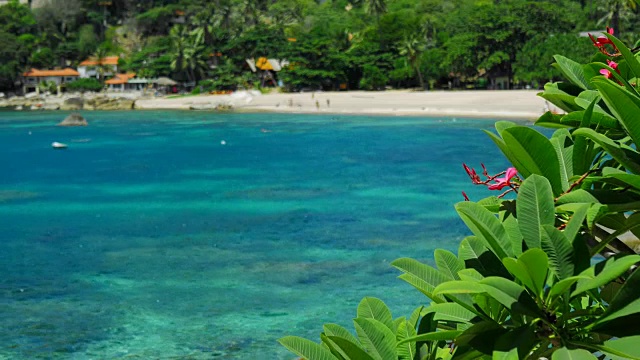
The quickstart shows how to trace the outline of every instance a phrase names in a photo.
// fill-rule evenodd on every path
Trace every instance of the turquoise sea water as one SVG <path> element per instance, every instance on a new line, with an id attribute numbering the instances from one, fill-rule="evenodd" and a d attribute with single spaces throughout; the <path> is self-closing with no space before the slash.
<path id="1" fill-rule="evenodd" d="M 293 334 L 317 340 L 324 322 L 337 322 L 350 328 L 358 302 L 365 296 L 378 296 L 392 308 L 395 316 L 407 315 L 427 298 L 400 280 L 389 262 L 404 255 L 431 263 L 433 250 L 439 246 L 454 251 L 467 230 L 452 209 L 464 190 L 475 199 L 490 194 L 470 183 L 460 164 L 466 162 L 477 167 L 482 162 L 497 173 L 508 164 L 480 129 L 490 129 L 494 121 L 439 118 L 363 117 L 260 114 L 215 114 L 191 112 L 87 112 L 88 128 L 63 128 L 55 126 L 65 113 L 0 112 L 0 309 L 0 359 L 295 359 L 275 342 L 280 337 Z M 68 150 L 53 150 L 49 145 L 54 141 L 70 144 Z"/>

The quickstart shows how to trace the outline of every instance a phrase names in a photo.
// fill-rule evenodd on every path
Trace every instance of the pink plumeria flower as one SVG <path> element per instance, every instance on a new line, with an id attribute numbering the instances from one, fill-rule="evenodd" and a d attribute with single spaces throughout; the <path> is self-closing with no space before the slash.
<path id="1" fill-rule="evenodd" d="M 506 172 L 505 177 L 501 178 L 497 178 L 495 179 L 496 183 L 488 186 L 489 191 L 490 190 L 502 190 L 503 188 L 511 185 L 511 179 L 517 175 L 517 171 L 516 168 L 511 167 L 506 170 Z"/>
<path id="2" fill-rule="evenodd" d="M 609 79 L 613 78 L 613 76 L 611 72 L 609 70 L 605 69 L 601 69 L 599 72 L 607 78 Z M 607 60 L 607 65 L 613 69 L 617 72 L 620 73 L 618 69 L 618 65 L 616 62 L 609 60 Z"/>

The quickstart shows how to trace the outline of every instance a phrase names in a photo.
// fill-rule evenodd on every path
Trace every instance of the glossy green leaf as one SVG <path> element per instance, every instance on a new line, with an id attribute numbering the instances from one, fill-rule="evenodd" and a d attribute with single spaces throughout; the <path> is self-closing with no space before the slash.
<path id="1" fill-rule="evenodd" d="M 589 204 L 583 204 L 578 207 L 567 223 L 563 233 L 568 240 L 572 243 L 576 237 L 582 226 L 586 217 L 588 210 L 590 206 Z"/>
<path id="2" fill-rule="evenodd" d="M 511 242 L 502 224 L 496 216 L 480 205 L 472 202 L 463 202 L 455 205 L 456 210 L 461 218 L 478 239 L 484 240 L 486 246 L 492 250 L 500 259 L 513 255 L 513 251 L 511 247 Z"/>
<path id="3" fill-rule="evenodd" d="M 365 350 L 355 343 L 344 338 L 337 336 L 328 336 L 329 339 L 334 342 L 335 345 L 339 347 L 343 354 L 346 355 L 346 359 L 351 360 L 359 359 L 366 360 L 375 360 Z"/>
<path id="4" fill-rule="evenodd" d="M 402 342 L 402 340 L 412 338 L 417 335 L 416 331 L 406 320 L 398 326 L 398 330 L 396 336 L 398 342 L 397 347 L 397 353 L 400 360 L 414 360 L 417 352 L 416 343 L 415 341 Z"/>
<path id="5" fill-rule="evenodd" d="M 597 357 L 588 351 L 583 349 L 576 349 L 570 350 L 564 347 L 555 351 L 552 356 L 551 360 L 597 360 Z"/>
<path id="6" fill-rule="evenodd" d="M 563 191 L 567 190 L 569 186 L 569 180 L 573 175 L 573 161 L 572 159 L 573 155 L 572 151 L 574 146 L 564 147 L 564 138 L 551 138 L 550 141 L 556 151 L 558 157 L 558 161 L 560 166 L 560 174 Z"/>
<path id="7" fill-rule="evenodd" d="M 434 252 L 434 256 L 437 267 L 439 271 L 452 279 L 457 280 L 459 279 L 458 272 L 464 268 L 464 262 L 460 260 L 452 253 L 446 250 L 440 249 L 436 249 Z"/>
<path id="8" fill-rule="evenodd" d="M 518 259 L 508 258 L 503 259 L 503 262 L 506 268 L 519 280 L 537 296 L 541 296 L 545 285 L 549 268 L 549 261 L 546 253 L 537 247 L 533 249 L 530 249 L 523 253 Z"/>
<path id="9" fill-rule="evenodd" d="M 391 331 L 395 332 L 396 330 L 393 321 L 391 312 L 384 302 L 382 300 L 372 297 L 366 297 L 362 299 L 357 308 L 357 318 L 365 318 L 374 319 L 382 323 L 388 327 Z"/>
<path id="10" fill-rule="evenodd" d="M 458 250 L 459 258 L 464 262 L 466 267 L 474 269 L 484 276 L 509 276 L 501 261 L 496 254 L 489 250 L 483 241 L 474 236 L 471 236 L 464 239 L 461 243 Z"/>
<path id="11" fill-rule="evenodd" d="M 404 339 L 398 343 L 413 342 L 436 341 L 454 340 L 463 331 L 451 330 L 445 331 L 438 331 L 429 333 L 421 334 L 411 338 Z"/>
<path id="12" fill-rule="evenodd" d="M 628 279 L 624 283 L 605 312 L 600 318 L 596 324 L 595 330 L 602 330 L 608 326 L 606 325 L 615 327 L 619 325 L 616 320 L 622 317 L 633 315 L 640 316 L 640 272 L 636 269 Z"/>
<path id="13" fill-rule="evenodd" d="M 547 100 L 566 112 L 578 111 L 582 109 L 579 106 L 575 104 L 574 100 L 576 96 L 570 94 L 560 88 L 565 84 L 559 83 L 547 83 L 544 87 L 544 91 L 538 95 Z"/>
<path id="14" fill-rule="evenodd" d="M 339 360 L 329 350 L 314 342 L 303 338 L 292 336 L 288 336 L 278 340 L 279 343 L 295 354 L 309 360 Z"/>
<path id="15" fill-rule="evenodd" d="M 397 359 L 396 342 L 396 334 L 389 329 L 386 325 L 374 319 L 368 318 L 357 318 L 353 320 L 358 336 L 363 347 L 375 360 Z"/>
<path id="16" fill-rule="evenodd" d="M 357 345 L 358 341 L 353 334 L 343 327 L 339 325 L 331 323 L 328 323 L 323 325 L 323 331 L 328 337 L 335 336 L 339 336 Z"/>
<path id="17" fill-rule="evenodd" d="M 581 128 L 574 131 L 573 136 L 583 136 L 592 140 L 602 147 L 605 151 L 626 168 L 626 169 L 635 174 L 640 174 L 640 164 L 636 163 L 632 158 L 637 158 L 640 154 L 632 150 L 622 148 L 621 146 L 604 135 L 598 133 L 591 129 L 585 128 Z"/>
<path id="18" fill-rule="evenodd" d="M 596 269 L 594 265 L 581 273 L 580 276 L 584 276 L 590 280 L 580 280 L 576 289 L 572 292 L 571 297 L 576 296 L 593 289 L 603 286 L 617 278 L 630 269 L 631 266 L 639 262 L 640 262 L 640 255 L 630 255 L 619 258 L 609 258 L 604 264 L 604 266 L 600 272 L 596 274 Z"/>
<path id="19" fill-rule="evenodd" d="M 592 194 L 585 190 L 581 189 L 577 189 L 559 197 L 556 201 L 556 205 L 561 205 L 571 203 L 584 203 L 588 204 L 595 203 L 600 203 Z"/>
<path id="20" fill-rule="evenodd" d="M 620 236 L 626 233 L 631 231 L 635 231 L 640 228 L 640 213 L 636 212 L 625 219 L 625 223 L 621 227 L 615 228 L 615 231 L 608 236 L 600 241 L 598 245 L 594 247 L 591 251 L 593 255 L 597 254 L 604 250 L 608 244 L 616 240 Z M 620 217 L 624 218 L 625 215 L 619 214 Z M 609 226 L 606 223 L 605 226 Z"/>
<path id="21" fill-rule="evenodd" d="M 458 322 L 468 322 L 479 315 L 467 309 L 456 303 L 442 303 L 440 304 L 433 304 L 426 308 L 425 311 L 435 313 L 434 319 L 437 320 L 449 321 Z"/>
<path id="22" fill-rule="evenodd" d="M 551 143 L 545 136 L 533 129 L 523 126 L 506 129 L 503 133 L 503 138 L 505 143 L 513 155 L 518 158 L 521 167 L 516 167 L 526 178 L 533 174 L 541 175 L 549 180 L 554 193 L 558 195 L 562 193 L 563 189 L 561 182 L 559 164 L 555 149 Z"/>
<path id="23" fill-rule="evenodd" d="M 635 359 L 635 360 L 640 359 L 640 346 L 638 346 L 640 343 L 640 336 L 630 336 L 606 341 L 602 350 L 605 353 L 610 356 L 612 360 Z M 621 356 L 616 354 L 625 354 L 626 356 Z M 612 350 L 616 353 L 611 352 Z"/>
<path id="24" fill-rule="evenodd" d="M 565 77 L 571 81 L 574 85 L 578 86 L 583 89 L 592 89 L 592 87 L 587 80 L 583 69 L 581 64 L 560 55 L 555 55 L 554 58 L 556 61 L 557 68 L 562 72 Z"/>
<path id="25" fill-rule="evenodd" d="M 603 78 L 595 78 L 591 81 L 600 92 L 603 99 L 613 114 L 621 123 L 636 144 L 640 142 L 640 98 L 608 79 Z"/>
<path id="26" fill-rule="evenodd" d="M 507 218 L 503 219 L 502 223 L 505 230 L 511 242 L 513 252 L 516 257 L 522 255 L 523 240 L 523 236 L 520 230 L 520 227 L 517 220 L 514 216 L 508 216 Z"/>
<path id="27" fill-rule="evenodd" d="M 574 275 L 573 249 L 572 244 L 561 231 L 550 225 L 542 225 L 543 235 L 542 248 L 548 256 L 551 271 L 560 281 L 573 275 Z"/>
<path id="28" fill-rule="evenodd" d="M 636 78 L 640 78 L 640 64 L 638 60 L 625 44 L 614 36 L 609 34 L 605 34 L 614 44 L 624 59 Z"/>
<path id="29" fill-rule="evenodd" d="M 434 268 L 409 258 L 399 258 L 390 264 L 405 273 L 399 277 L 416 288 L 428 297 L 436 302 L 442 302 L 445 300 L 441 297 L 433 295 L 434 288 L 440 284 L 449 280 L 446 276 Z"/>
<path id="30" fill-rule="evenodd" d="M 588 157 L 586 153 L 587 147 L 587 139 L 584 137 L 575 137 L 574 139 L 573 156 L 572 154 L 573 170 L 575 174 L 585 174 L 589 169 L 593 160 Z M 597 99 L 596 98 L 589 106 L 584 113 L 579 126 L 583 128 L 588 128 L 592 122 L 593 112 Z"/>
<path id="31" fill-rule="evenodd" d="M 540 230 L 542 225 L 553 225 L 555 220 L 555 215 L 554 200 L 550 183 L 546 178 L 538 175 L 532 175 L 523 182 L 519 190 L 516 206 L 517 206 L 518 222 L 520 230 L 525 242 L 529 248 L 539 248 L 541 244 L 542 235 Z"/>
<path id="32" fill-rule="evenodd" d="M 583 276 L 577 275 L 579 276 L 573 276 L 559 281 L 552 286 L 549 292 L 548 297 L 552 298 L 563 295 L 566 291 L 570 290 L 572 286 L 580 280 L 590 280 L 591 278 Z"/>
<path id="33" fill-rule="evenodd" d="M 549 111 L 546 112 L 536 120 L 535 125 L 550 128 L 569 128 L 572 126 L 561 122 L 564 115 L 560 114 L 555 114 Z"/>

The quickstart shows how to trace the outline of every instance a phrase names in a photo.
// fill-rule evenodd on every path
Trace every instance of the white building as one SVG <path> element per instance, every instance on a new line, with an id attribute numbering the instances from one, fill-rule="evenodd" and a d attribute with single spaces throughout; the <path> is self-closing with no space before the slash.
<path id="1" fill-rule="evenodd" d="M 114 76 L 118 71 L 118 66 L 119 56 L 109 56 L 101 59 L 90 58 L 80 63 L 77 68 L 81 78 L 99 78 L 99 73 L 101 67 L 103 71 L 102 77 L 107 77 Z"/>

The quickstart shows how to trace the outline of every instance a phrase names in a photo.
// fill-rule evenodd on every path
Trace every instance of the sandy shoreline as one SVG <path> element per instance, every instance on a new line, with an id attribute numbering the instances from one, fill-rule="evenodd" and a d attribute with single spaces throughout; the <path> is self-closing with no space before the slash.
<path id="1" fill-rule="evenodd" d="M 212 95 L 190 96 L 170 99 L 166 98 L 144 99 L 136 100 L 135 109 L 176 109 L 180 110 L 197 109 L 207 110 L 219 105 L 232 105 L 234 110 L 250 112 L 306 113 L 315 114 L 359 114 L 397 116 L 452 116 L 486 118 L 503 118 L 529 120 L 535 120 L 545 112 L 545 101 L 536 95 L 539 90 L 515 90 L 511 91 L 443 91 L 423 92 L 401 91 L 368 92 L 360 91 L 341 92 L 285 93 L 262 95 L 239 93 L 232 95 Z"/>

